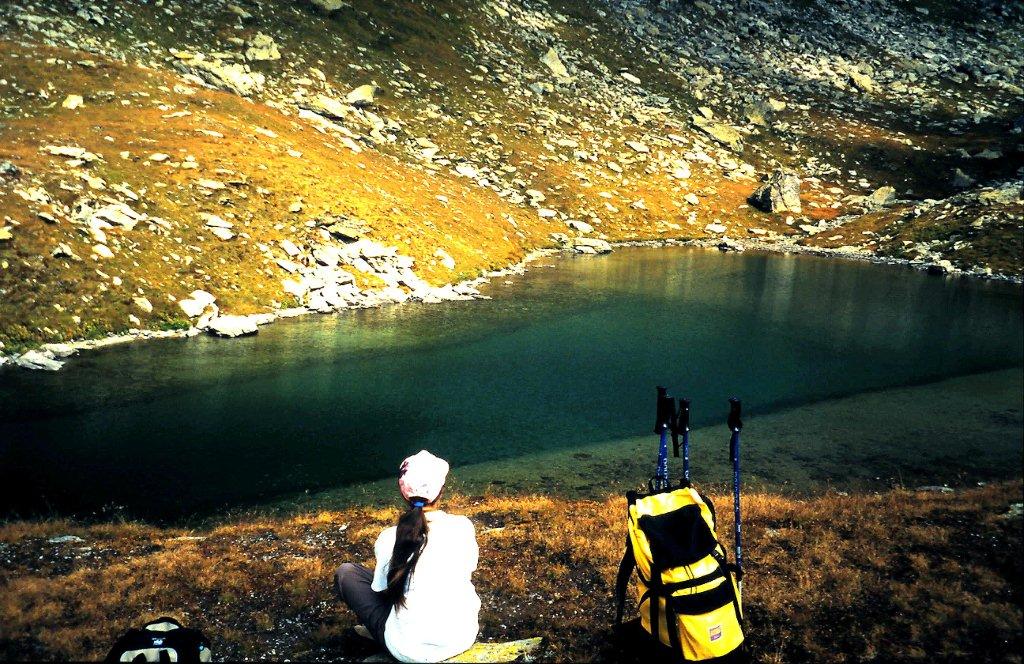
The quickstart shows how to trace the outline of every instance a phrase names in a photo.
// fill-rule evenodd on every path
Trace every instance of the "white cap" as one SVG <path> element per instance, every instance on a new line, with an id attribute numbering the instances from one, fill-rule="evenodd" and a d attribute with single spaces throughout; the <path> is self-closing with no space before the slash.
<path id="1" fill-rule="evenodd" d="M 405 459 L 400 466 L 399 488 L 403 497 L 407 500 L 414 498 L 420 498 L 429 503 L 434 502 L 441 492 L 444 486 L 449 468 L 448 462 L 424 450 Z"/>

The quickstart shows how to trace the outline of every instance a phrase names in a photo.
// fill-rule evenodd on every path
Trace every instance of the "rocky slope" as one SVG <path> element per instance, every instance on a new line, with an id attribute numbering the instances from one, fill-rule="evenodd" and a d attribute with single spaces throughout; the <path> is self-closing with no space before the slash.
<path id="1" fill-rule="evenodd" d="M 231 337 L 280 315 L 400 301 L 474 297 L 472 280 L 547 246 L 594 254 L 621 240 L 700 240 L 735 248 L 751 243 L 904 260 L 938 270 L 1019 277 L 1022 271 L 1022 126 L 1024 13 L 1017 4 L 798 0 L 626 1 L 541 0 L 344 2 L 338 0 L 84 1 L 28 0 L 0 5 L 0 354 L 0 363 L 43 343 L 56 344 L 16 358 L 24 366 L 56 368 L 69 340 L 205 329 Z"/>

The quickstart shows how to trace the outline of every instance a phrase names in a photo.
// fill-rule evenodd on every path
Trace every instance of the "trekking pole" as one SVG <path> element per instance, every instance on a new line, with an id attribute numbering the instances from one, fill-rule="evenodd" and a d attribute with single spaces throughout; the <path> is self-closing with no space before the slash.
<path id="1" fill-rule="evenodd" d="M 657 399 L 656 420 L 654 432 L 660 435 L 660 443 L 656 474 L 650 483 L 652 491 L 661 491 L 667 489 L 669 484 L 668 475 L 668 436 L 671 429 L 674 412 L 674 399 L 667 395 L 667 388 L 658 385 L 657 390 Z"/>
<path id="2" fill-rule="evenodd" d="M 680 433 L 682 437 L 683 461 L 683 486 L 690 487 L 690 476 L 689 439 L 690 429 L 689 425 L 690 419 L 690 408 L 691 400 L 680 397 L 678 411 L 676 417 L 676 425 L 673 429 L 674 456 L 679 457 L 679 442 L 677 437 Z"/>
<path id="3" fill-rule="evenodd" d="M 737 584 L 742 595 L 742 550 L 741 527 L 740 488 L 740 432 L 742 428 L 741 413 L 741 401 L 734 397 L 729 399 L 730 411 L 728 418 L 728 426 L 731 432 L 730 449 L 730 457 L 733 467 L 733 482 L 736 570 Z"/>

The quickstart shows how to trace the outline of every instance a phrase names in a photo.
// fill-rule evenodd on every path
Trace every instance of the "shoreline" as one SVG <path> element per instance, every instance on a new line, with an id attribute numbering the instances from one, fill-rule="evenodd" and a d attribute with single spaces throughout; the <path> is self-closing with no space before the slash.
<path id="1" fill-rule="evenodd" d="M 781 255 L 793 254 L 835 259 L 844 259 L 882 265 L 899 266 L 943 276 L 973 279 L 1024 286 L 1024 275 L 989 273 L 937 266 L 933 263 L 880 256 L 859 252 L 807 246 L 785 241 L 724 237 L 717 238 L 626 240 L 607 243 L 614 248 L 634 248 L 688 247 L 733 252 L 753 251 Z M 229 338 L 242 335 L 218 335 L 206 328 L 195 325 L 186 329 L 174 330 L 135 329 L 98 339 L 85 339 L 43 344 L 20 354 L 5 354 L 0 350 L 0 375 L 7 366 L 34 370 L 60 370 L 67 359 L 83 351 L 92 351 L 131 342 L 159 339 L 188 338 L 204 333 Z M 529 264 L 541 258 L 556 256 L 568 257 L 585 255 L 568 246 L 540 248 L 530 251 L 518 262 L 501 269 L 490 271 L 472 279 L 439 287 L 434 291 L 472 292 L 492 279 L 525 273 Z M 280 319 L 287 319 L 310 315 L 327 315 L 350 310 L 374 308 L 403 303 L 385 297 L 386 288 L 367 292 L 367 304 L 355 305 L 344 304 L 325 312 L 303 307 L 286 308 L 263 313 L 229 317 L 249 320 L 256 326 L 263 326 Z M 44 360 L 40 366 L 21 366 L 16 363 L 18 358 L 32 353 Z M 459 299 L 484 299 L 488 297 L 477 294 L 466 296 L 440 297 L 422 302 L 426 304 Z"/>
<path id="2" fill-rule="evenodd" d="M 823 398 L 750 415 L 745 430 L 744 491 L 797 500 L 812 500 L 830 495 L 868 496 L 895 489 L 914 491 L 927 485 L 931 491 L 961 491 L 1013 479 L 1020 474 L 1024 460 L 1016 450 L 1022 441 L 1016 424 L 996 424 L 992 404 L 1005 404 L 1020 392 L 1024 367 L 1010 367 Z M 606 500 L 644 486 L 653 469 L 658 439 L 648 434 L 629 434 L 572 446 L 550 448 L 456 465 L 452 470 L 450 492 L 467 500 L 514 499 L 537 495 L 563 500 Z M 86 523 L 105 523 L 120 519 L 166 527 L 204 528 L 232 522 L 291 517 L 325 510 L 384 509 L 395 506 L 394 479 L 389 476 L 342 485 L 293 489 L 241 502 L 211 504 L 182 515 L 147 515 L 122 505 L 111 512 L 59 512 L 0 516 L 0 523 L 63 519 Z M 712 492 L 727 492 L 732 472 L 725 459 L 727 433 L 719 422 L 703 422 L 692 430 L 691 458 L 695 483 Z M 924 434 L 953 406 L 965 411 L 951 432 L 962 444 L 976 450 L 971 462 L 950 466 L 944 449 L 924 452 L 904 451 L 899 442 Z M 879 433 L 867 435 L 856 423 L 864 412 L 880 413 L 886 407 L 904 414 Z M 670 459 L 670 473 L 674 479 L 681 471 L 681 460 Z M 987 441 L 1006 441 L 1009 447 L 979 443 L 978 436 Z M 843 443 L 851 439 L 862 441 L 856 446 Z M 996 468 L 1017 469 L 1008 473 L 996 472 Z"/>
<path id="3" fill-rule="evenodd" d="M 782 240 L 766 240 L 723 236 L 718 238 L 700 238 L 685 240 L 670 239 L 660 240 L 630 240 L 609 243 L 614 247 L 654 247 L 679 246 L 718 250 L 726 253 L 731 252 L 754 251 L 782 255 L 791 254 L 815 256 L 823 258 L 844 259 L 881 265 L 905 267 L 942 276 L 947 276 L 1020 285 L 1024 285 L 1024 275 L 1016 275 L 1001 273 L 988 273 L 954 267 L 951 269 L 932 263 L 907 259 L 887 257 L 855 251 L 802 245 Z"/>
<path id="4" fill-rule="evenodd" d="M 950 486 L 959 491 L 981 484 L 1007 481 L 1008 477 L 963 466 L 949 472 L 902 476 L 868 468 L 872 464 L 859 457 L 881 454 L 893 444 L 927 428 L 944 406 L 938 405 L 932 413 L 914 406 L 935 401 L 934 394 L 946 394 L 946 402 L 964 404 L 968 413 L 982 408 L 990 396 L 977 396 L 973 405 L 969 395 L 981 395 L 994 376 L 1005 374 L 1024 378 L 1022 367 L 1009 367 L 829 397 L 750 415 L 745 430 L 751 455 L 744 466 L 744 489 L 781 497 L 810 499 L 837 492 L 863 496 L 897 488 L 909 490 L 928 485 Z M 652 472 L 657 449 L 657 437 L 642 435 L 616 438 L 568 448 L 553 448 L 453 467 L 454 489 L 465 496 L 506 497 L 541 494 L 567 499 L 601 500 L 639 487 Z M 263 516 L 362 506 L 384 507 L 391 504 L 393 479 L 389 477 L 314 492 L 286 494 L 262 505 L 228 511 L 224 514 Z M 726 490 L 732 471 L 718 453 L 725 449 L 725 428 L 710 422 L 693 428 L 692 458 L 695 481 L 713 491 Z M 888 402 L 901 402 L 905 418 L 887 429 L 887 435 L 866 440 L 854 450 L 821 441 L 858 437 L 849 420 L 864 412 L 877 412 Z M 866 470 L 841 482 L 838 478 L 824 479 L 819 474 L 826 468 L 778 460 L 791 458 L 795 453 L 823 455 L 834 453 L 845 455 L 843 468 L 864 465 Z M 893 447 L 888 460 L 901 466 L 925 468 L 929 465 Z M 1001 466 L 1024 468 L 1024 458 L 1007 459 L 987 448 L 989 468 Z M 965 415 L 959 426 L 963 432 L 991 426 L 980 412 L 974 421 Z M 670 472 L 674 477 L 681 469 L 680 459 L 670 459 Z M 1004 399 L 1019 389 L 1017 385 L 1009 387 Z M 555 478 L 547 482 L 537 479 L 545 475 Z"/>

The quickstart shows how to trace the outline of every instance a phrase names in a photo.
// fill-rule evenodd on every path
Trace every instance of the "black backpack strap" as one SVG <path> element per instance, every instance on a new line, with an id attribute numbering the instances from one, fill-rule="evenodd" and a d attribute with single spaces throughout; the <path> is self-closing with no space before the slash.
<path id="1" fill-rule="evenodd" d="M 615 594 L 617 606 L 616 617 L 616 625 L 621 624 L 624 614 L 626 593 L 630 576 L 636 565 L 636 561 L 631 542 L 628 532 L 627 532 L 624 552 L 623 557 L 620 563 L 615 586 Z"/>
<path id="2" fill-rule="evenodd" d="M 726 556 L 715 552 L 711 553 L 719 564 L 725 575 L 725 579 L 724 583 L 728 586 L 737 620 L 742 629 L 744 626 L 744 621 L 743 614 L 733 582 L 733 574 L 736 574 L 737 582 L 739 579 L 739 569 L 733 564 L 728 562 Z"/>
<path id="3" fill-rule="evenodd" d="M 656 555 L 652 555 L 652 565 L 649 589 L 649 611 L 651 634 L 655 641 L 660 643 L 660 617 L 662 600 L 664 603 L 666 627 L 669 638 L 669 646 L 677 658 L 682 658 L 682 650 L 678 630 L 678 621 L 671 600 L 672 590 L 668 589 L 663 581 L 662 574 L 665 569 Z"/>
<path id="4" fill-rule="evenodd" d="M 678 658 L 684 659 L 679 633 L 678 619 L 671 602 L 670 597 L 666 597 L 665 608 L 667 628 L 669 636 L 671 648 Z"/>

